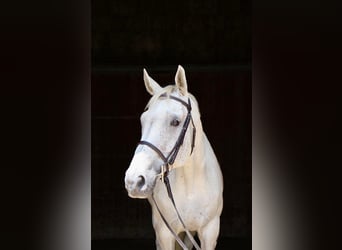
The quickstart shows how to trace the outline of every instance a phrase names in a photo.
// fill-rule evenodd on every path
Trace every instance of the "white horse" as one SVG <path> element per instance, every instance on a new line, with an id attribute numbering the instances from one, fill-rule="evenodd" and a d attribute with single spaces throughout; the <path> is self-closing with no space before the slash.
<path id="1" fill-rule="evenodd" d="M 201 249 L 206 250 L 215 249 L 220 225 L 220 217 L 223 206 L 223 177 L 217 159 L 202 127 L 198 105 L 196 99 L 187 91 L 187 83 L 184 69 L 179 65 L 175 78 L 175 84 L 163 88 L 147 74 L 145 68 L 143 72 L 145 85 L 147 90 L 152 96 L 147 106 L 147 110 L 141 115 L 142 135 L 141 140 L 153 145 L 148 145 L 141 143 L 137 146 L 135 153 L 125 176 L 125 186 L 130 197 L 135 198 L 148 199 L 152 208 L 152 221 L 156 236 L 156 249 L 169 250 L 175 249 L 176 243 L 175 238 L 162 219 L 161 215 L 158 211 L 158 208 L 176 234 L 180 235 L 184 232 L 184 228 L 180 221 L 169 197 L 166 189 L 160 178 L 165 162 L 163 156 L 171 155 L 184 125 L 187 116 L 190 112 L 192 120 L 189 124 L 184 136 L 184 140 L 171 166 L 168 176 L 174 197 L 175 203 L 187 229 L 193 234 L 197 233 L 200 240 Z M 193 244 L 185 234 L 184 244 L 191 250 Z M 196 128 L 196 134 L 193 147 L 192 140 L 194 133 L 194 128 Z M 191 112 L 186 108 L 189 101 L 191 105 Z"/>

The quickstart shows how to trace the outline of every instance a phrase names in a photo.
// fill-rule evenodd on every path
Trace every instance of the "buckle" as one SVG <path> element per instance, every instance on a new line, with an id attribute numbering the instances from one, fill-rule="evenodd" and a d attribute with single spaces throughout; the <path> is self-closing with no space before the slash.
<path id="1" fill-rule="evenodd" d="M 161 172 L 156 176 L 159 176 L 161 181 L 164 183 L 165 183 L 165 178 L 168 174 L 170 170 L 171 165 L 168 163 L 161 165 Z"/>

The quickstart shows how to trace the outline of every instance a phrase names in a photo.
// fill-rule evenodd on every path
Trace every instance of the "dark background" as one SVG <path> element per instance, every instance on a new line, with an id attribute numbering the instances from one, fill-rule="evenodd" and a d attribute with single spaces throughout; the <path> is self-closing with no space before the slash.
<path id="1" fill-rule="evenodd" d="M 145 67 L 153 78 L 163 86 L 174 82 L 174 76 L 179 63 L 185 68 L 189 90 L 198 99 L 204 129 L 215 151 L 224 175 L 224 207 L 221 219 L 220 239 L 218 241 L 218 249 L 232 246 L 250 250 L 251 238 L 251 3 L 247 1 L 174 1 L 170 2 L 150 1 L 123 1 L 119 2 L 103 0 L 92 2 L 92 129 L 92 243 L 94 249 L 101 249 L 111 244 L 117 246 L 122 243 L 143 244 L 150 248 L 154 246 L 154 233 L 151 221 L 151 211 L 147 200 L 139 200 L 129 198 L 124 187 L 124 174 L 130 163 L 136 144 L 140 137 L 140 124 L 139 117 L 149 99 L 149 95 L 145 90 L 141 70 Z M 136 239 L 127 242 L 123 239 Z"/>
<path id="2" fill-rule="evenodd" d="M 0 38 L 1 126 L 1 195 L 2 199 L 1 214 L 2 231 L 1 246 L 6 249 L 90 249 L 90 127 L 90 19 L 90 2 L 81 0 L 33 1 L 0 2 L 1 34 Z M 340 103 L 342 43 L 341 1 L 296 1 L 292 0 L 280 1 L 257 0 L 253 4 L 253 144 L 256 137 L 260 137 L 262 144 L 256 144 L 256 149 L 266 145 L 261 167 L 254 168 L 255 160 L 253 156 L 253 247 L 267 250 L 280 249 L 340 249 L 341 213 L 340 176 L 341 156 L 341 114 Z M 259 172 L 263 174 L 261 183 L 273 182 L 266 187 L 275 194 L 270 196 L 262 192 L 261 200 L 254 182 L 259 180 L 254 175 Z M 102 248 L 119 249 L 120 240 L 111 245 L 103 241 L 96 241 L 96 249 Z M 220 237 L 218 247 L 222 249 L 237 249 L 241 241 L 229 241 L 231 248 L 221 247 L 227 238 Z M 73 192 L 74 187 L 85 181 L 86 185 L 79 189 L 88 197 L 84 201 L 79 192 Z M 140 244 L 153 250 L 153 240 L 147 239 Z M 132 249 L 136 241 L 121 241 L 127 244 L 121 249 Z M 93 199 L 93 210 L 98 209 L 100 202 L 96 205 Z M 261 120 L 262 126 L 257 126 L 254 119 Z M 254 111 L 255 105 L 261 106 L 259 112 Z M 181 55 L 176 63 L 183 63 Z M 276 205 L 284 211 L 279 214 Z M 275 161 L 270 166 L 268 160 Z M 211 126 L 205 123 L 206 130 Z M 264 203 L 261 209 L 258 203 Z"/>

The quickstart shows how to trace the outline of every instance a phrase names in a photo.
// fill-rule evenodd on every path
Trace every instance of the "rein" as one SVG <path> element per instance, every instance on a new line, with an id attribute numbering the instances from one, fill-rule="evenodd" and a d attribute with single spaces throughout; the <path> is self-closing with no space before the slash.
<path id="1" fill-rule="evenodd" d="M 192 154 L 195 144 L 196 129 L 192 118 L 191 113 L 192 108 L 191 105 L 190 98 L 188 98 L 188 103 L 184 101 L 177 97 L 170 95 L 169 98 L 178 101 L 186 107 L 188 112 L 185 120 L 180 134 L 174 146 L 168 155 L 169 156 L 165 156 L 158 147 L 147 141 L 140 141 L 137 145 L 145 145 L 149 147 L 157 153 L 164 163 L 161 167 L 161 179 L 165 185 L 169 197 L 177 214 L 177 216 L 190 240 L 197 250 L 201 249 L 185 225 L 184 221 L 183 221 L 177 208 L 174 200 L 172 191 L 168 176 L 169 172 L 173 169 L 173 165 L 178 153 L 180 148 L 183 144 L 185 135 L 191 121 L 193 129 L 191 148 L 190 156 Z M 169 224 L 163 215 L 156 202 L 152 193 L 152 199 L 162 219 L 179 244 L 183 249 L 188 249 L 184 243 L 174 231 Z M 166 93 L 163 94 L 158 97 L 166 97 Z"/>

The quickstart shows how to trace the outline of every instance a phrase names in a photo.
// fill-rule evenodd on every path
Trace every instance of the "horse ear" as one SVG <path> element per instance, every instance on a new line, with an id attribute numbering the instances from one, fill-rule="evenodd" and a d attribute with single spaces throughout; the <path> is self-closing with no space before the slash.
<path id="1" fill-rule="evenodd" d="M 159 84 L 150 77 L 144 67 L 143 72 L 143 77 L 145 85 L 147 92 L 153 95 L 158 92 L 158 91 L 162 89 Z"/>
<path id="2" fill-rule="evenodd" d="M 187 93 L 187 83 L 184 69 L 183 68 L 181 65 L 179 65 L 176 73 L 175 80 L 176 85 L 180 91 L 182 95 L 186 95 Z"/>

